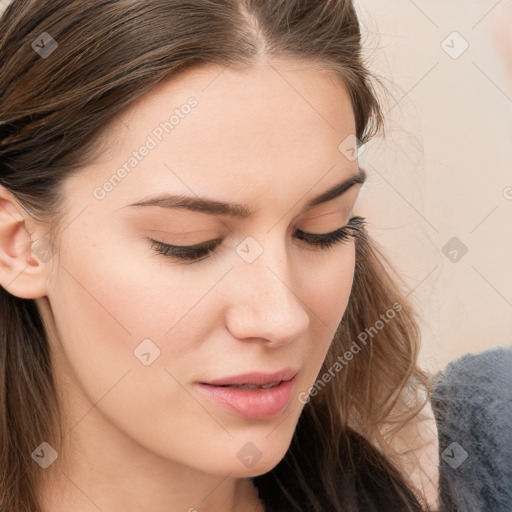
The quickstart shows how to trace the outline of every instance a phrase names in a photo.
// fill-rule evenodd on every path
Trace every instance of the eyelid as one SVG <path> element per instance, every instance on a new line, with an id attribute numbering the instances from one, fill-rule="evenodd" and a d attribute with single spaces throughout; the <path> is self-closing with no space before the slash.
<path id="1" fill-rule="evenodd" d="M 329 221 L 335 220 L 343 223 L 344 226 L 352 216 L 352 213 L 346 213 L 346 211 L 338 212 L 333 212 L 321 214 L 304 220 L 304 225 L 305 223 L 308 227 L 312 222 L 316 225 L 314 221 L 318 221 L 318 219 L 325 220 L 321 217 L 333 217 L 333 219 L 326 219 Z M 338 226 L 337 230 L 342 226 Z"/>
<path id="2" fill-rule="evenodd" d="M 144 227 L 144 231 L 157 234 L 161 238 L 172 238 L 174 242 L 166 242 L 163 240 L 160 241 L 169 245 L 184 246 L 192 248 L 201 248 L 212 244 L 217 241 L 222 241 L 222 237 L 220 236 L 215 239 L 208 240 L 200 243 L 187 245 L 187 239 L 193 238 L 206 237 L 213 229 L 204 229 L 188 231 L 182 231 L 179 233 L 171 233 L 163 227 L 159 229 L 153 229 Z M 304 220 L 304 223 L 308 225 L 312 221 L 316 220 L 322 217 L 333 216 L 339 217 L 344 226 L 347 220 L 353 215 L 351 213 L 347 215 L 346 211 L 338 211 L 320 214 Z M 310 234 L 328 234 L 339 229 L 340 225 L 327 233 L 324 232 L 320 233 L 313 232 Z M 304 233 L 306 229 L 295 228 Z M 183 242 L 179 241 L 183 238 Z"/>
<path id="3" fill-rule="evenodd" d="M 192 250 L 199 250 L 210 247 L 214 247 L 219 244 L 222 243 L 223 239 L 222 237 L 218 237 L 218 238 L 205 241 L 197 244 L 187 245 L 179 245 L 179 242 L 170 243 L 162 240 L 159 242 L 173 247 L 180 247 Z M 295 229 L 295 232 L 299 232 L 302 234 L 315 236 L 330 235 L 346 227 L 347 223 L 345 223 L 341 226 L 339 226 L 327 232 L 312 232 L 308 231 L 298 228 Z M 316 217 L 319 217 L 329 215 L 335 215 L 339 212 L 333 212 L 335 213 L 323 214 Z M 153 231 L 161 232 L 160 230 L 148 230 Z M 349 219 L 353 215 L 348 215 Z M 157 241 L 152 239 L 151 239 L 153 241 Z"/>
<path id="4" fill-rule="evenodd" d="M 333 215 L 341 215 L 345 216 L 345 212 L 335 211 L 337 212 L 331 212 L 320 214 L 310 218 L 306 219 L 306 221 L 313 220 L 321 217 Z"/>
<path id="5" fill-rule="evenodd" d="M 299 236 L 295 235 L 295 237 L 313 248 L 313 250 L 328 250 L 339 244 L 341 244 L 352 238 L 358 238 L 364 235 L 366 219 L 360 216 L 351 216 L 347 223 L 334 231 L 327 233 L 317 234 L 296 230 Z M 189 264 L 198 263 L 211 257 L 216 257 L 215 249 L 222 243 L 223 239 L 218 239 L 191 246 L 177 246 L 168 244 L 148 238 L 152 245 L 152 249 L 164 256 L 183 264 Z M 196 256 L 189 256 L 195 252 L 199 254 Z"/>
<path id="6" fill-rule="evenodd" d="M 178 249 L 182 248 L 185 250 L 199 250 L 209 248 L 215 248 L 215 246 L 220 244 L 224 240 L 221 238 L 213 239 L 203 242 L 197 244 L 189 245 L 182 245 L 172 244 L 161 240 L 161 241 L 154 240 L 150 238 L 151 241 L 164 244 Z"/>

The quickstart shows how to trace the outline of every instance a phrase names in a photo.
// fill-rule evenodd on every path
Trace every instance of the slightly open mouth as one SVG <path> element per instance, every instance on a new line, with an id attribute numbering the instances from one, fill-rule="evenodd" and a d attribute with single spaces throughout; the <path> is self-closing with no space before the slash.
<path id="1" fill-rule="evenodd" d="M 278 380 L 260 385 L 251 383 L 239 384 L 217 384 L 197 383 L 198 390 L 212 400 L 232 413 L 250 420 L 258 420 L 269 419 L 278 415 L 291 403 L 291 395 L 294 384 L 295 378 L 287 380 Z"/>
<path id="2" fill-rule="evenodd" d="M 263 385 L 250 384 L 230 385 L 220 385 L 217 387 L 229 387 L 239 389 L 256 389 L 254 390 L 263 389 L 270 389 L 275 387 L 279 385 L 279 384 L 284 381 L 277 381 Z"/>

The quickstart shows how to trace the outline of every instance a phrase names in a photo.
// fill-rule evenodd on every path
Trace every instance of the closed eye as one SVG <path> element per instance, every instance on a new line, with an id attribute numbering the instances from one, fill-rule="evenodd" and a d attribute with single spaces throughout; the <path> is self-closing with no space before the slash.
<path id="1" fill-rule="evenodd" d="M 331 233 L 323 234 L 315 234 L 303 232 L 302 230 L 296 230 L 296 238 L 306 243 L 307 245 L 317 249 L 327 249 L 353 238 L 360 237 L 365 228 L 366 221 L 364 217 L 358 216 L 354 216 L 349 219 L 348 224 Z M 178 246 L 166 244 L 162 242 L 150 239 L 151 246 L 157 253 L 169 258 L 191 262 L 196 262 L 205 258 L 220 244 L 222 240 L 218 239 L 199 244 L 192 246 Z"/>

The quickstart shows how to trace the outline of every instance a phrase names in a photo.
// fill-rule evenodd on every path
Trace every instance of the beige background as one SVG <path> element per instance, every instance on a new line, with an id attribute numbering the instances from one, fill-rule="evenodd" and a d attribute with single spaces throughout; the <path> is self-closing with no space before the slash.
<path id="1" fill-rule="evenodd" d="M 415 303 L 423 315 L 423 342 L 421 358 L 424 365 L 432 369 L 441 368 L 449 361 L 463 354 L 512 343 L 512 90 L 509 72 L 498 51 L 492 35 L 498 24 L 512 26 L 512 0 L 466 1 L 357 0 L 356 5 L 365 28 L 368 62 L 372 70 L 381 76 L 394 99 L 388 99 L 385 110 L 388 119 L 386 140 L 381 137 L 368 143 L 360 157 L 360 165 L 370 172 L 355 212 L 368 217 L 370 231 L 402 273 Z M 452 237 L 456 237 L 469 249 L 465 255 L 453 247 L 441 250 Z M 469 47 L 458 57 L 465 40 Z"/>

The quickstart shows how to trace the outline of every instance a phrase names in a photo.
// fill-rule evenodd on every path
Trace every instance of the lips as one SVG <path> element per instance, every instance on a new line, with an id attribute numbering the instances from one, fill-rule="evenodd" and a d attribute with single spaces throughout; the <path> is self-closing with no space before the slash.
<path id="1" fill-rule="evenodd" d="M 230 412 L 247 419 L 256 420 L 272 418 L 282 413 L 290 402 L 291 393 L 295 383 L 295 376 L 298 372 L 291 367 L 280 371 L 272 373 L 264 373 L 256 372 L 218 379 L 207 382 L 197 383 L 198 390 L 217 404 Z"/>
<path id="2" fill-rule="evenodd" d="M 202 383 L 217 386 L 241 386 L 246 385 L 260 387 L 268 386 L 272 387 L 278 384 L 282 381 L 286 381 L 292 379 L 298 372 L 293 368 L 289 367 L 282 370 L 277 371 L 273 373 L 252 372 L 229 377 L 221 378 L 204 382 Z"/>

